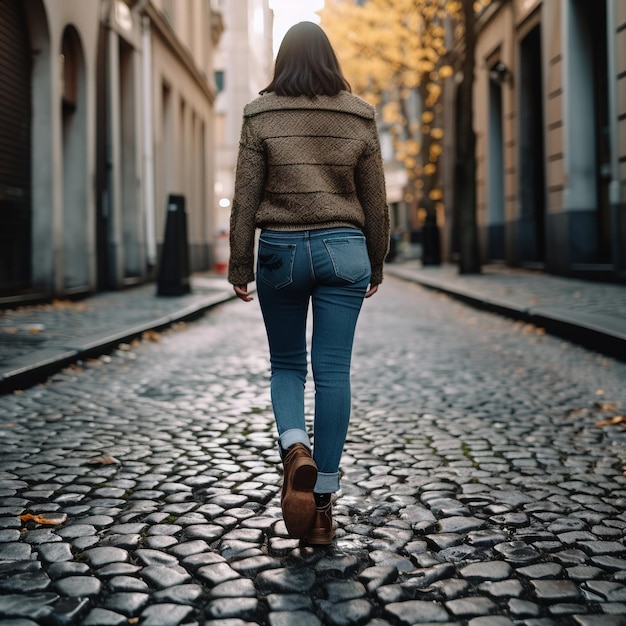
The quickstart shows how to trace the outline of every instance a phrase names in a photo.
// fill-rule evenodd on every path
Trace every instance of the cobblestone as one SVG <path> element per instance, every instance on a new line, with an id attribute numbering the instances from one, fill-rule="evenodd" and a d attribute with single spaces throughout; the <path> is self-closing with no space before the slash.
<path id="1" fill-rule="evenodd" d="M 269 395 L 266 342 L 257 305 L 225 304 L 191 325 L 164 333 L 159 342 L 146 342 L 59 372 L 43 385 L 0 398 L 0 622 L 10 624 L 120 625 L 129 623 L 190 626 L 203 623 L 224 626 L 455 624 L 459 626 L 626 626 L 626 477 L 626 431 L 619 425 L 595 426 L 597 422 L 624 412 L 626 365 L 496 316 L 473 310 L 440 295 L 389 277 L 376 297 L 365 303 L 355 346 L 352 423 L 344 455 L 342 489 L 334 504 L 338 532 L 331 548 L 312 548 L 288 537 L 280 512 L 280 471 Z M 309 386 L 305 403 L 311 412 L 314 397 Z M 29 513 L 45 519 L 19 519 Z"/>

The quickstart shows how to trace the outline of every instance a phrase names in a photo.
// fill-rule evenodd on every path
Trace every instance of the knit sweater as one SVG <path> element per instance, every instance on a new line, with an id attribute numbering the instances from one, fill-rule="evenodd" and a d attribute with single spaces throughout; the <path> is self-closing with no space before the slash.
<path id="1" fill-rule="evenodd" d="M 389 246 L 389 217 L 380 144 L 375 121 L 375 109 L 363 100 L 343 90 L 337 96 L 293 97 L 265 94 L 250 102 L 244 109 L 230 226 L 230 255 L 228 279 L 233 285 L 245 284 L 254 280 L 254 240 L 256 228 L 289 231 L 348 226 L 363 229 L 372 269 L 371 286 L 382 282 L 383 264 Z"/>

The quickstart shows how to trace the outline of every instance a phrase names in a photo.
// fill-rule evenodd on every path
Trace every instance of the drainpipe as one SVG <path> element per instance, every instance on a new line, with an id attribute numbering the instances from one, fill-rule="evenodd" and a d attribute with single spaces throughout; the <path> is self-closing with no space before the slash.
<path id="1" fill-rule="evenodd" d="M 616 53 L 616 31 L 617 17 L 616 12 L 617 0 L 607 1 L 607 24 L 608 68 L 607 66 L 608 75 L 609 136 L 611 155 L 611 181 L 609 185 L 609 199 L 611 216 L 612 252 L 613 267 L 616 272 L 620 270 L 622 260 L 620 256 L 621 233 L 620 214 L 619 208 L 620 204 L 620 175 L 618 141 L 618 111 Z"/>
<path id="2" fill-rule="evenodd" d="M 154 158 L 153 114 L 152 101 L 152 53 L 150 20 L 149 16 L 142 16 L 142 58 L 143 66 L 142 77 L 143 103 L 144 113 L 143 117 L 144 123 L 143 133 L 144 143 L 143 157 L 144 165 L 145 194 L 146 246 L 147 262 L 150 267 L 155 267 L 157 258 L 155 224 Z"/>

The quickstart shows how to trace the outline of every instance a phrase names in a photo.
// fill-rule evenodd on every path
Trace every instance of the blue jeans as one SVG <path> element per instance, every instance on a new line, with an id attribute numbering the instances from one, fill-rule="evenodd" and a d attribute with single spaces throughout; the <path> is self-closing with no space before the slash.
<path id="1" fill-rule="evenodd" d="M 271 397 L 281 448 L 286 449 L 298 442 L 312 448 L 305 426 L 304 394 L 307 371 L 306 323 L 310 301 L 312 305 L 313 325 L 311 345 L 311 363 L 315 389 L 315 407 L 313 437 L 313 457 L 318 467 L 318 476 L 314 491 L 318 493 L 331 493 L 339 489 L 339 465 L 348 428 L 351 406 L 350 367 L 355 326 L 371 276 L 371 271 L 364 234 L 356 228 L 332 228 L 306 231 L 262 231 L 259 242 L 256 283 L 258 295 L 268 337 L 271 366 Z"/>

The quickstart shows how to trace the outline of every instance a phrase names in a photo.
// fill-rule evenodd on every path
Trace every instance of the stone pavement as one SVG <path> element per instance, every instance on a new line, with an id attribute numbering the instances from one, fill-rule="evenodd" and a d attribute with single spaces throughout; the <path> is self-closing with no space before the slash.
<path id="1" fill-rule="evenodd" d="M 424 267 L 415 259 L 396 264 L 387 264 L 386 273 L 410 280 L 453 296 L 475 306 L 534 324 L 552 333 L 613 357 L 626 361 L 626 285 L 596 282 L 567 278 L 497 265 L 485 266 L 481 275 L 459 276 L 456 266 Z"/>
<path id="2" fill-rule="evenodd" d="M 174 323 L 195 318 L 213 306 L 233 298 L 232 289 L 224 277 L 216 274 L 192 276 L 192 294 L 178 297 L 156 297 L 154 283 L 122 291 L 101 293 L 80 301 L 61 301 L 50 304 L 0 311 L 0 393 L 28 387 L 67 365 L 103 353 L 153 330 L 160 330 Z M 589 282 L 496 266 L 486 266 L 480 276 L 459 276 L 456 267 L 423 268 L 418 260 L 410 260 L 386 265 L 386 273 L 444 292 L 472 305 L 537 325 L 549 332 L 621 360 L 626 360 L 626 285 Z"/>
<path id="3" fill-rule="evenodd" d="M 56 301 L 50 304 L 30 306 L 0 311 L 0 393 L 30 386 L 71 363 L 104 353 L 122 343 L 128 342 L 148 332 L 165 328 L 174 323 L 195 318 L 213 306 L 233 297 L 232 289 L 223 276 L 207 274 L 191 276 L 192 293 L 181 296 L 156 297 L 156 284 L 147 284 L 122 291 L 101 293 L 79 301 Z"/>
<path id="4" fill-rule="evenodd" d="M 43 384 L 0 397 L 0 621 L 5 626 L 58 625 L 318 626 L 439 624 L 449 626 L 625 626 L 626 622 L 626 429 L 621 425 L 626 404 L 626 365 L 541 332 L 537 327 L 471 308 L 446 296 L 390 276 L 375 296 L 365 302 L 355 341 L 352 420 L 342 466 L 342 489 L 335 502 L 337 537 L 331 548 L 311 548 L 287 537 L 279 511 L 280 469 L 269 394 L 267 348 L 258 303 L 227 302 L 195 321 L 60 371 Z M 305 404 L 310 415 L 314 399 L 308 384 Z"/>

